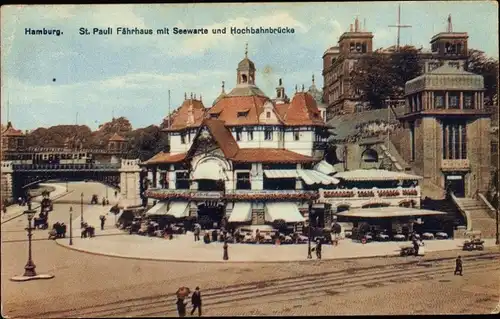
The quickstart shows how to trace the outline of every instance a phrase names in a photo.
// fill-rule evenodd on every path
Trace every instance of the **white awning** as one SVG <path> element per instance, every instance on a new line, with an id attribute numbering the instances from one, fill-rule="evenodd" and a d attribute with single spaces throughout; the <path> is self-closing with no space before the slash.
<path id="1" fill-rule="evenodd" d="M 385 170 L 377 169 L 361 169 L 355 170 L 342 172 L 335 174 L 335 177 L 338 178 L 350 181 L 370 181 L 395 180 L 393 181 L 402 180 L 418 180 L 422 179 L 422 176 L 408 174 L 401 172 L 397 172 Z"/>
<path id="2" fill-rule="evenodd" d="M 252 219 L 252 206 L 251 202 L 235 202 L 234 205 L 233 209 L 228 220 L 230 222 L 244 222 L 251 221 Z"/>
<path id="3" fill-rule="evenodd" d="M 212 180 L 225 180 L 222 170 L 221 166 L 215 162 L 211 161 L 207 161 L 198 165 L 193 173 L 193 180 L 207 179 Z"/>
<path id="4" fill-rule="evenodd" d="M 355 209 L 341 212 L 336 215 L 341 216 L 354 217 L 373 218 L 396 217 L 402 217 L 407 216 L 409 217 L 414 216 L 437 215 L 445 215 L 448 213 L 437 211 L 412 208 L 400 207 L 374 207 L 376 208 Z"/>
<path id="5" fill-rule="evenodd" d="M 289 223 L 304 222 L 305 218 L 301 214 L 296 204 L 289 202 L 270 202 L 265 204 L 265 221 L 271 222 L 278 219 L 282 219 Z"/>
<path id="6" fill-rule="evenodd" d="M 157 202 L 153 207 L 146 212 L 147 217 L 148 216 L 155 215 L 167 215 L 167 207 L 168 203 L 166 202 Z"/>
<path id="7" fill-rule="evenodd" d="M 281 170 L 264 170 L 264 173 L 267 178 L 297 178 L 298 176 L 297 170 L 295 169 L 285 169 Z"/>
<path id="8" fill-rule="evenodd" d="M 181 202 L 171 202 L 167 215 L 171 215 L 177 218 L 181 218 L 189 216 L 188 203 L 188 202 L 183 201 Z"/>
<path id="9" fill-rule="evenodd" d="M 315 170 L 305 170 L 299 169 L 301 170 L 297 170 L 300 177 L 305 183 L 309 185 L 316 184 L 330 185 L 331 184 L 338 184 L 340 181 L 336 178 L 322 173 Z"/>
<path id="10" fill-rule="evenodd" d="M 328 175 L 336 173 L 336 170 L 333 165 L 330 164 L 324 160 L 322 160 L 314 166 L 314 169 L 324 174 Z"/>

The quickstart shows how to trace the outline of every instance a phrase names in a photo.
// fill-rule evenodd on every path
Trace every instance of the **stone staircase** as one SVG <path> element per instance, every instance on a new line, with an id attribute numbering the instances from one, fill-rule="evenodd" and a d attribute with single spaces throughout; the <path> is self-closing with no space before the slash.
<path id="1" fill-rule="evenodd" d="M 493 212 L 491 212 L 489 207 L 485 203 L 480 200 L 469 198 L 455 198 L 455 202 L 460 209 L 470 217 L 470 224 L 467 230 L 477 231 L 481 231 L 483 238 L 495 238 L 496 232 L 495 228 L 496 226 L 496 221 Z"/>

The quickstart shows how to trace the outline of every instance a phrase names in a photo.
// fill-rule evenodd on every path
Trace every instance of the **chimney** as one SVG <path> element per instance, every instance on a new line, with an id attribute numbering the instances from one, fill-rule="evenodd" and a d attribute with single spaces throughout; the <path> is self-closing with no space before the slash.
<path id="1" fill-rule="evenodd" d="M 353 32 L 353 24 L 350 24 L 350 32 Z"/>
<path id="2" fill-rule="evenodd" d="M 359 21 L 357 17 L 356 16 L 355 23 L 355 32 L 359 32 Z"/>

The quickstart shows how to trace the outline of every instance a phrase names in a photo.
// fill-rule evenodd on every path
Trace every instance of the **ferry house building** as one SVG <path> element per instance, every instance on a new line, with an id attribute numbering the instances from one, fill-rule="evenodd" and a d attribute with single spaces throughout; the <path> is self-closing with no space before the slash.
<path id="1" fill-rule="evenodd" d="M 159 201 L 146 215 L 170 215 L 176 218 L 196 216 L 202 227 L 212 228 L 212 223 L 220 223 L 224 217 L 230 223 L 253 225 L 264 225 L 280 219 L 290 224 L 307 222 L 311 213 L 311 226 L 326 227 L 339 207 L 350 207 L 397 206 L 411 201 L 413 206 L 420 206 L 420 189 L 416 182 L 421 177 L 403 173 L 378 170 L 375 183 L 370 183 L 369 190 L 359 190 L 352 186 L 352 176 L 334 177 L 335 169 L 323 159 L 329 133 L 325 124 L 325 107 L 316 101 L 313 93 L 301 91 L 295 93 L 291 100 L 287 97 L 280 81 L 275 99 L 270 99 L 256 85 L 256 71 L 254 63 L 246 56 L 237 66 L 237 85 L 229 93 L 225 92 L 223 84 L 221 93 L 210 108 L 205 108 L 201 100 L 188 96 L 171 119 L 169 127 L 165 129 L 170 139 L 170 153 L 161 152 L 144 163 L 152 186 L 144 192 L 145 197 Z M 405 191 L 401 186 L 410 187 L 397 182 L 410 179 L 412 191 Z"/>

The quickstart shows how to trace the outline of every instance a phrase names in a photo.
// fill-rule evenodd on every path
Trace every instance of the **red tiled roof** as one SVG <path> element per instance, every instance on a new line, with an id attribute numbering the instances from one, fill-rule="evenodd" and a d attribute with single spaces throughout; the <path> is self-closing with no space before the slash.
<path id="1" fill-rule="evenodd" d="M 188 128 L 195 128 L 200 126 L 204 118 L 206 109 L 201 101 L 193 99 L 186 99 L 183 103 L 174 114 L 172 114 L 170 127 L 169 127 L 164 130 L 169 131 L 174 131 L 183 129 Z M 188 123 L 190 110 L 191 105 L 192 107 L 193 119 L 193 123 Z"/>
<path id="2" fill-rule="evenodd" d="M 237 143 L 234 138 L 232 134 L 226 127 L 224 122 L 220 120 L 210 119 L 204 119 L 203 123 L 208 129 L 212 135 L 219 147 L 227 158 L 231 158 L 238 152 L 239 148 Z"/>
<path id="3" fill-rule="evenodd" d="M 284 149 L 255 148 L 243 148 L 245 149 L 239 149 L 235 157 L 231 158 L 234 162 L 251 163 L 306 163 L 315 161 L 311 156 L 307 156 Z"/>
<path id="4" fill-rule="evenodd" d="M 249 125 L 260 125 L 259 116 L 263 111 L 265 102 L 270 100 L 266 97 L 252 95 L 254 96 L 226 96 L 219 100 L 208 112 L 208 114 L 219 114 L 218 119 L 224 121 L 226 126 Z M 238 116 L 238 112 L 248 112 L 247 116 Z"/>
<path id="5" fill-rule="evenodd" d="M 289 106 L 286 111 L 284 118 L 285 125 L 297 126 L 302 125 L 317 125 L 324 126 L 325 124 L 322 118 L 316 102 L 314 98 L 309 93 L 305 92 L 297 92 L 294 96 Z"/>
<path id="6" fill-rule="evenodd" d="M 160 152 L 145 162 L 144 163 L 145 165 L 152 164 L 174 163 L 176 163 L 180 162 L 184 160 L 186 156 L 186 153 L 173 154 L 162 152 Z"/>
<path id="7" fill-rule="evenodd" d="M 1 135 L 4 136 L 8 137 L 25 136 L 22 132 L 23 131 L 14 129 L 11 123 L 12 122 L 9 122 L 6 129 L 2 131 Z"/>
<path id="8" fill-rule="evenodd" d="M 279 115 L 283 120 L 286 116 L 287 111 L 290 105 L 289 103 L 286 103 L 282 104 L 277 104 L 275 107 Z"/>
<path id="9" fill-rule="evenodd" d="M 116 133 L 114 133 L 112 137 L 108 140 L 111 141 L 117 141 L 121 142 L 126 141 L 126 139 Z"/>

